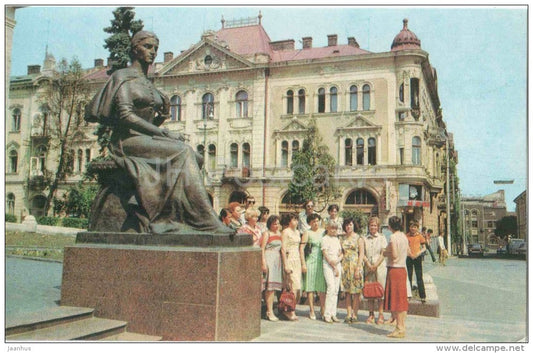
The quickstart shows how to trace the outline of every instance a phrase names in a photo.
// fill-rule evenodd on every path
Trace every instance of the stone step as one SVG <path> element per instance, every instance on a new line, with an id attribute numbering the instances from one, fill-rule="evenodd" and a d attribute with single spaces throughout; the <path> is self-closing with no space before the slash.
<path id="1" fill-rule="evenodd" d="M 124 332 L 122 333 L 106 337 L 100 340 L 103 341 L 117 341 L 144 342 L 150 342 L 161 341 L 163 337 L 159 336 L 154 336 L 148 335 L 129 332 Z"/>
<path id="2" fill-rule="evenodd" d="M 7 336 L 5 341 L 57 341 L 80 340 L 98 340 L 125 332 L 127 323 L 123 321 L 104 319 L 91 317 L 86 319 L 73 321 L 35 330 Z"/>
<path id="3" fill-rule="evenodd" d="M 6 315 L 6 320 L 5 335 L 9 336 L 23 333 L 42 329 L 56 325 L 87 319 L 93 317 L 94 309 L 90 308 L 73 307 L 65 306 L 59 306 L 40 311 L 13 315 L 13 314 Z"/>

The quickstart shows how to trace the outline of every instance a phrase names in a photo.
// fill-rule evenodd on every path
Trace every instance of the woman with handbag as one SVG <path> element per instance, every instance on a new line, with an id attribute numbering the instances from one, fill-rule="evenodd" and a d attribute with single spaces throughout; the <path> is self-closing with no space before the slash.
<path id="1" fill-rule="evenodd" d="M 287 217 L 288 225 L 282 232 L 282 239 L 281 254 L 283 262 L 284 272 L 284 279 L 285 287 L 290 289 L 294 296 L 297 304 L 300 299 L 302 268 L 302 263 L 305 263 L 303 252 L 300 246 L 301 240 L 300 232 L 297 230 L 299 220 L 297 214 L 292 213 Z M 287 319 L 293 321 L 298 319 L 294 311 L 290 312 L 283 312 Z"/>
<path id="2" fill-rule="evenodd" d="M 404 338 L 406 329 L 405 324 L 409 305 L 407 297 L 407 279 L 406 260 L 408 255 L 410 254 L 409 243 L 404 233 L 400 231 L 402 225 L 400 217 L 395 216 L 389 217 L 389 227 L 393 233 L 384 254 L 387 258 L 387 274 L 385 292 L 384 309 L 390 311 L 392 315 L 392 320 L 396 322 L 396 327 L 394 331 L 386 336 L 393 338 Z"/>
<path id="3" fill-rule="evenodd" d="M 365 269 L 365 288 L 370 283 L 378 282 L 381 286 L 382 290 L 385 286 L 385 284 L 387 269 L 383 253 L 387 245 L 387 241 L 384 235 L 383 235 L 378 232 L 379 226 L 379 218 L 375 217 L 371 217 L 368 224 L 369 232 L 365 239 L 365 255 L 364 259 Z M 375 319 L 373 310 L 376 299 L 377 300 L 378 306 L 378 317 L 377 324 L 384 324 L 383 307 L 383 301 L 381 296 L 377 298 L 369 298 L 369 316 L 366 323 L 373 324 Z"/>
<path id="4" fill-rule="evenodd" d="M 305 261 L 302 265 L 302 272 L 304 276 L 303 285 L 303 290 L 307 292 L 309 307 L 309 318 L 316 321 L 316 316 L 314 308 L 314 293 L 316 292 L 320 300 L 321 310 L 321 316 L 324 317 L 325 296 L 326 286 L 323 271 L 321 245 L 324 234 L 324 229 L 319 227 L 320 217 L 318 214 L 312 214 L 307 217 L 307 222 L 311 228 L 303 234 L 301 248 L 304 248 Z"/>
<path id="5" fill-rule="evenodd" d="M 277 321 L 279 320 L 274 314 L 273 308 L 274 292 L 282 290 L 282 273 L 281 244 L 280 221 L 278 216 L 272 214 L 266 222 L 268 230 L 263 235 L 261 244 L 262 252 L 262 270 L 264 274 L 263 283 L 264 296 L 267 307 L 266 316 L 269 321 Z"/>
<path id="6" fill-rule="evenodd" d="M 347 315 L 344 322 L 350 324 L 358 321 L 357 316 L 360 303 L 360 298 L 363 287 L 363 270 L 364 248 L 364 239 L 356 232 L 359 231 L 359 224 L 351 218 L 346 218 L 343 223 L 343 229 L 345 233 L 341 240 L 343 253 L 342 268 L 342 287 L 345 293 Z"/>

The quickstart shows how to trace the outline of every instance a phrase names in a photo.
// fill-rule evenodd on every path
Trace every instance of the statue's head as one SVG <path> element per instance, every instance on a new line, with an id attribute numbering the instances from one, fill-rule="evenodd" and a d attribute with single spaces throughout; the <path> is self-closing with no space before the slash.
<path id="1" fill-rule="evenodd" d="M 130 51 L 130 57 L 132 61 L 136 59 L 146 59 L 143 57 L 143 51 L 145 51 L 145 44 L 149 44 L 154 47 L 156 55 L 159 44 L 159 40 L 156 34 L 152 32 L 148 31 L 139 31 L 133 36 L 131 40 Z M 152 63 L 155 58 L 155 56 L 152 60 Z"/>

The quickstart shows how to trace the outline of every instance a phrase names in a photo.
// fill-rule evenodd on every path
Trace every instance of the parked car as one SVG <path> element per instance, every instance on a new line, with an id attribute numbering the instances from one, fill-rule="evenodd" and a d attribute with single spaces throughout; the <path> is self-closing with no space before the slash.
<path id="1" fill-rule="evenodd" d="M 483 256 L 484 250 L 481 244 L 477 243 L 475 243 L 468 247 L 468 254 L 469 256 L 476 255 Z"/>
<path id="2" fill-rule="evenodd" d="M 507 251 L 505 247 L 501 246 L 497 249 L 497 254 L 499 255 L 503 255 L 507 253 Z"/>
<path id="3" fill-rule="evenodd" d="M 524 244 L 525 244 L 525 241 L 522 239 L 511 239 L 508 245 L 509 253 L 510 254 L 518 254 L 517 250 Z"/>
<path id="4" fill-rule="evenodd" d="M 516 254 L 523 255 L 527 254 L 527 242 L 524 242 L 520 244 L 520 245 L 516 250 Z"/>

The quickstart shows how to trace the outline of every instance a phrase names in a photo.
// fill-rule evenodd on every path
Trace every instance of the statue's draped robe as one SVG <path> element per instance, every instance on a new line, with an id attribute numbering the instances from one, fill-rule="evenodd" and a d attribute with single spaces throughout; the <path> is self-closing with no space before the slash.
<path id="1" fill-rule="evenodd" d="M 110 125 L 113 131 L 109 148 L 110 154 L 118 166 L 126 170 L 134 184 L 136 193 L 127 200 L 128 208 L 134 212 L 139 221 L 139 228 L 141 232 L 159 233 L 197 230 L 228 234 L 232 232 L 221 223 L 211 205 L 203 183 L 196 155 L 191 147 L 179 140 L 167 137 L 154 136 L 142 127 L 148 123 L 159 126 L 162 121 L 155 112 L 161 112 L 168 107 L 168 98 L 156 89 L 150 81 L 141 73 L 131 68 L 115 71 L 103 88 L 93 99 L 86 108 L 86 120 Z"/>

